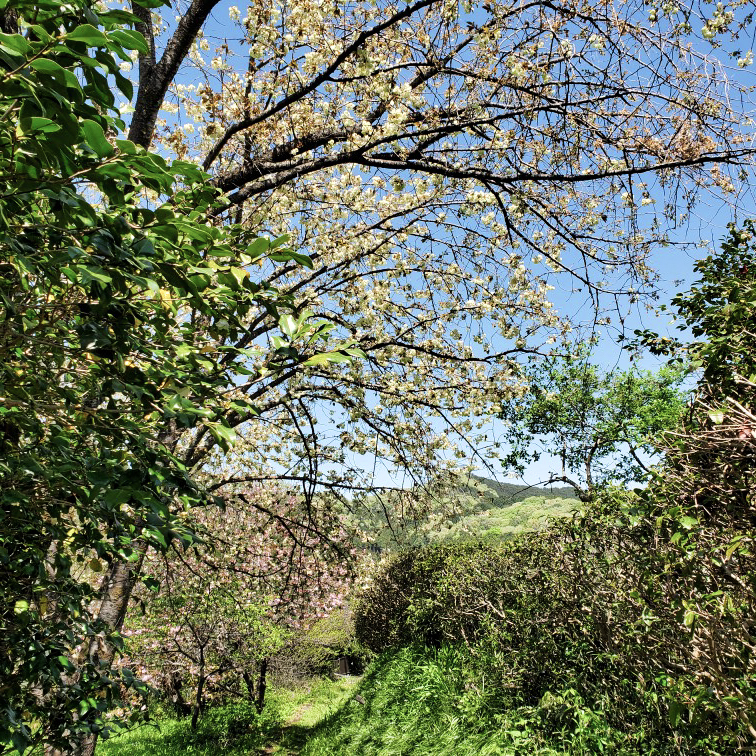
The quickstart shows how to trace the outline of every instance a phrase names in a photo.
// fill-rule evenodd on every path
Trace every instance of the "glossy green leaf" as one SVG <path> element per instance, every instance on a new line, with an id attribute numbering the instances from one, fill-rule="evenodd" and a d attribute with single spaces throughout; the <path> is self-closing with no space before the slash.
<path id="1" fill-rule="evenodd" d="M 97 122 L 86 119 L 81 121 L 81 128 L 87 145 L 92 148 L 99 157 L 108 157 L 114 153 L 114 147 L 109 143 L 101 126 Z"/>
<path id="2" fill-rule="evenodd" d="M 149 48 L 142 34 L 134 30 L 128 29 L 120 29 L 109 32 L 109 37 L 122 45 L 126 49 L 139 51 L 140 53 L 149 54 Z"/>
<path id="3" fill-rule="evenodd" d="M 42 133 L 44 134 L 57 132 L 61 130 L 60 126 L 49 118 L 41 117 L 30 117 L 32 118 L 20 119 L 17 131 L 19 134 Z"/>
<path id="4" fill-rule="evenodd" d="M 31 51 L 31 47 L 27 41 L 19 34 L 8 34 L 0 32 L 0 50 L 13 54 L 28 55 Z"/>
<path id="5" fill-rule="evenodd" d="M 30 62 L 29 65 L 33 70 L 49 74 L 64 76 L 66 69 L 53 60 L 45 58 L 38 58 Z"/>
<path id="6" fill-rule="evenodd" d="M 90 46 L 106 46 L 108 41 L 105 34 L 90 24 L 82 24 L 74 29 L 66 35 L 66 39 L 70 41 L 82 42 Z"/>

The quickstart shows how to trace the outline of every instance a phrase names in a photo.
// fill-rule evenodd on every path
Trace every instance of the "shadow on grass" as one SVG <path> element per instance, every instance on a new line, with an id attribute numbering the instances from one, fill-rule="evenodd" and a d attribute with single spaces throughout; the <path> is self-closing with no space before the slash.
<path id="1" fill-rule="evenodd" d="M 312 725 L 303 724 L 296 721 L 281 727 L 268 744 L 268 748 L 258 753 L 274 753 L 278 756 L 294 756 L 304 750 L 308 743 L 315 739 L 331 740 L 329 736 L 341 733 L 348 729 L 354 731 L 355 727 L 365 733 L 369 731 L 367 722 L 372 716 L 372 699 L 363 699 L 359 692 L 372 690 L 376 684 L 385 674 L 385 669 L 391 664 L 393 656 L 388 654 L 372 663 L 354 691 L 334 710 Z M 363 752 L 362 748 L 370 744 L 374 739 L 369 737 L 369 742 L 357 745 L 357 749 L 349 752 L 358 754 Z M 345 748 L 353 743 L 354 738 L 348 737 L 349 743 L 342 739 L 341 745 Z M 364 728 L 358 726 L 364 722 Z M 279 750 L 272 750 L 276 745 Z M 358 695 L 362 702 L 357 700 Z M 314 751 L 313 756 L 318 752 Z"/>
<path id="2" fill-rule="evenodd" d="M 220 751 L 226 756 L 247 756 L 257 752 L 269 742 L 279 727 L 273 711 L 260 717 L 252 705 L 236 704 L 210 710 L 195 732 L 191 730 L 189 719 L 163 719 L 154 724 L 142 726 L 107 740 L 99 741 L 97 748 L 97 756 L 182 756 L 187 753 L 196 756 L 216 756 Z"/>

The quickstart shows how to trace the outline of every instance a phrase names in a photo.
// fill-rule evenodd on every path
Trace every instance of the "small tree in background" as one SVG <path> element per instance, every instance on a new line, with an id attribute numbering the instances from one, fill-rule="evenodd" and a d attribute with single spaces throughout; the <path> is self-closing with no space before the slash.
<path id="1" fill-rule="evenodd" d="M 506 405 L 503 417 L 509 421 L 507 440 L 513 445 L 509 460 L 512 466 L 522 470 L 525 464 L 539 460 L 545 454 L 558 457 L 560 469 L 551 473 L 548 483 L 563 482 L 572 486 L 583 502 L 591 499 L 597 487 L 610 482 L 625 483 L 646 481 L 649 475 L 648 458 L 654 454 L 661 432 L 677 426 L 686 407 L 687 395 L 681 388 L 686 372 L 681 368 L 663 367 L 657 372 L 634 370 L 606 372 L 590 362 L 588 350 L 578 350 L 577 354 L 532 363 L 525 373 L 530 387 L 522 396 Z"/>

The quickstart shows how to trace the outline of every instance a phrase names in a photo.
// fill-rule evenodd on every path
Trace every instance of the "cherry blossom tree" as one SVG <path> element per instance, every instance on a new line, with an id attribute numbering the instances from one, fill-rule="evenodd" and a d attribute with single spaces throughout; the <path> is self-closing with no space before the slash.
<path id="1" fill-rule="evenodd" d="M 313 268 L 261 269 L 261 275 L 294 294 L 303 308 L 316 308 L 351 334 L 368 358 L 340 366 L 332 361 L 237 389 L 259 403 L 260 417 L 252 423 L 230 410 L 228 420 L 244 440 L 232 462 L 213 457 L 214 441 L 207 432 L 196 435 L 184 450 L 189 465 L 210 465 L 217 481 L 281 479 L 335 486 L 364 484 L 365 454 L 385 459 L 389 469 L 408 469 L 417 477 L 442 457 L 482 455 L 484 419 L 523 389 L 513 363 L 521 354 L 535 354 L 571 329 L 574 312 L 559 312 L 550 295 L 586 297 L 588 319 L 623 318 L 622 304 L 653 293 L 650 251 L 673 240 L 670 229 L 683 221 L 702 192 L 736 200 L 745 189 L 752 154 L 749 131 L 752 113 L 746 89 L 728 71 L 729 62 L 748 67 L 750 54 L 723 55 L 721 41 L 748 29 L 742 4 L 684 5 L 601 2 L 463 2 L 427 0 L 406 4 L 259 0 L 242 9 L 209 0 L 195 0 L 172 11 L 137 9 L 152 53 L 139 57 L 130 138 L 202 164 L 233 204 L 220 218 L 287 235 L 313 260 Z M 250 341 L 265 340 L 268 326 L 251 319 Z"/>
<path id="2" fill-rule="evenodd" d="M 165 555 L 151 551 L 144 562 L 144 581 L 137 591 L 145 610 L 128 618 L 124 632 L 127 641 L 126 654 L 119 663 L 166 693 L 180 713 L 192 712 L 192 727 L 196 725 L 208 694 L 246 696 L 263 710 L 269 661 L 299 631 L 344 606 L 355 555 L 344 530 L 335 523 L 308 519 L 302 511 L 302 498 L 284 490 L 267 492 L 258 486 L 236 491 L 224 508 L 198 508 L 186 517 L 193 532 L 206 533 L 213 543 L 186 549 L 177 546 Z M 253 497 L 258 507 L 248 506 Z"/>

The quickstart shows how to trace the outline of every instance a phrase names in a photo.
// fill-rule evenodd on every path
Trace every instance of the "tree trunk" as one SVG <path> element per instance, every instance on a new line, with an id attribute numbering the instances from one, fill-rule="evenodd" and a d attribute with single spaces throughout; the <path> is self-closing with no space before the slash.
<path id="1" fill-rule="evenodd" d="M 205 670 L 203 649 L 200 647 L 200 664 L 197 688 L 191 722 L 191 730 L 195 732 L 199 717 L 202 707 L 202 702 L 205 679 Z"/>
<path id="2" fill-rule="evenodd" d="M 255 685 L 251 675 L 246 670 L 241 674 L 247 689 L 250 701 L 255 701 Z"/>
<path id="3" fill-rule="evenodd" d="M 258 713 L 262 713 L 264 706 L 265 695 L 267 684 L 266 680 L 268 664 L 268 658 L 262 660 L 258 679 L 257 690 L 257 697 L 255 703 Z"/>
<path id="4" fill-rule="evenodd" d="M 112 563 L 101 588 L 102 596 L 98 617 L 111 630 L 117 631 L 121 629 L 133 588 L 140 574 L 147 547 L 145 543 L 139 543 L 134 547 L 139 556 L 135 562 L 117 561 Z M 92 662 L 104 668 L 109 668 L 114 660 L 115 648 L 103 638 L 98 636 L 78 652 L 80 659 L 87 655 Z M 94 756 L 97 742 L 97 734 L 83 735 L 65 751 L 51 750 L 46 752 L 47 756 Z"/>
<path id="5" fill-rule="evenodd" d="M 180 673 L 174 671 L 171 675 L 169 685 L 171 702 L 178 717 L 185 717 L 191 712 L 191 706 L 184 699 L 182 691 L 183 684 Z"/>

